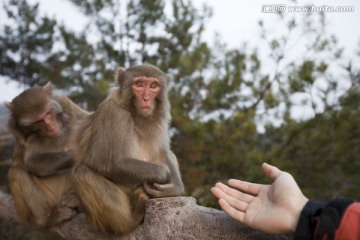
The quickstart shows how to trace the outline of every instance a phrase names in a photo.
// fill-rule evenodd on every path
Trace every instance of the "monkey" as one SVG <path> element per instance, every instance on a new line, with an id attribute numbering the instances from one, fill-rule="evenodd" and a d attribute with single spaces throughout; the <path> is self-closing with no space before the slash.
<path id="1" fill-rule="evenodd" d="M 78 136 L 79 147 L 75 154 L 75 165 L 72 172 L 72 178 L 77 195 L 87 216 L 88 222 L 101 232 L 119 235 L 125 235 L 133 230 L 143 221 L 146 201 L 151 198 L 173 197 L 184 195 L 184 188 L 176 156 L 170 149 L 170 140 L 168 132 L 170 117 L 170 105 L 167 94 L 170 77 L 158 68 L 148 64 L 144 64 L 131 67 L 127 69 L 123 68 L 118 69 L 116 79 L 119 86 L 111 91 L 108 96 L 98 107 L 87 123 L 83 125 Z"/>
<path id="2" fill-rule="evenodd" d="M 37 86 L 25 90 L 5 106 L 10 110 L 9 129 L 15 137 L 15 143 L 12 160 L 8 175 L 10 190 L 14 200 L 16 210 L 19 216 L 26 221 L 38 227 L 49 227 L 63 222 L 70 219 L 77 214 L 79 202 L 74 193 L 70 176 L 71 168 L 74 164 L 75 132 L 79 125 L 91 114 L 75 104 L 67 97 L 53 93 L 53 88 L 50 82 L 43 87 Z"/>

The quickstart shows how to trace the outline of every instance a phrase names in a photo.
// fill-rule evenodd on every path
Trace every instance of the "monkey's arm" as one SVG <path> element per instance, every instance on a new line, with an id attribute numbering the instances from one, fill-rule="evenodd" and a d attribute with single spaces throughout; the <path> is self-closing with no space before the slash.
<path id="1" fill-rule="evenodd" d="M 74 155 L 73 151 L 67 151 L 63 152 L 43 153 L 38 153 L 29 155 L 24 161 L 25 167 L 27 171 L 40 177 L 48 176 L 60 173 L 65 169 L 72 167 L 74 163 L 73 157 Z"/>
<path id="2" fill-rule="evenodd" d="M 171 177 L 169 182 L 164 184 L 158 183 L 150 184 L 152 183 L 146 183 L 144 186 L 145 191 L 152 197 L 157 198 L 166 197 L 170 197 L 179 196 L 183 195 L 185 191 L 178 165 L 176 155 L 171 152 L 170 151 L 167 155 L 167 159 L 166 160 L 171 172 Z"/>
<path id="3" fill-rule="evenodd" d="M 54 97 L 57 101 L 61 103 L 61 104 L 64 108 L 64 112 L 77 120 L 81 120 L 89 116 L 90 114 L 90 112 L 88 112 L 80 107 L 67 97 L 62 95 L 55 95 Z"/>
<path id="4" fill-rule="evenodd" d="M 116 183 L 121 183 L 128 182 L 133 183 L 142 184 L 146 182 L 153 183 L 157 183 L 164 184 L 169 182 L 171 175 L 171 171 L 166 165 L 153 163 L 140 160 L 133 159 L 127 158 L 120 159 L 114 164 L 106 169 L 104 165 L 102 166 L 93 166 L 90 164 L 85 164 L 91 169 L 97 172 L 107 178 Z"/>
<path id="5" fill-rule="evenodd" d="M 81 163 L 86 165 L 87 167 L 108 179 L 116 183 L 126 183 L 142 185 L 146 182 L 153 183 L 159 183 L 164 184 L 169 182 L 171 173 L 169 167 L 165 164 L 158 164 L 127 157 L 128 148 L 133 144 L 131 140 L 135 136 L 131 129 L 134 127 L 131 113 L 123 108 L 118 106 L 116 102 L 108 98 L 102 104 L 98 109 L 86 131 L 84 131 L 84 137 L 80 144 L 79 159 Z"/>

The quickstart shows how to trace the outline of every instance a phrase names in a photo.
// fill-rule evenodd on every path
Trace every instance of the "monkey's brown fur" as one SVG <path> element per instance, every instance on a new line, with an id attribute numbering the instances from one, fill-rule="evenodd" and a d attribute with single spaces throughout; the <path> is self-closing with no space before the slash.
<path id="1" fill-rule="evenodd" d="M 78 201 L 73 192 L 70 176 L 70 168 L 73 164 L 73 153 L 72 151 L 75 147 L 74 136 L 75 130 L 79 125 L 89 114 L 76 105 L 69 98 L 62 96 L 53 94 L 51 84 L 41 87 L 34 87 L 26 90 L 18 96 L 10 103 L 7 104 L 11 114 L 9 122 L 9 127 L 15 137 L 16 141 L 14 150 L 12 164 L 8 174 L 11 191 L 14 199 L 16 209 L 20 217 L 35 225 L 42 226 L 49 226 L 59 223 L 72 217 L 76 213 L 75 209 L 78 205 Z M 49 109 L 56 113 L 56 120 L 60 127 L 60 134 L 56 137 L 51 138 L 44 136 L 38 128 L 36 124 L 38 116 Z"/>
<path id="2" fill-rule="evenodd" d="M 170 149 L 170 142 L 168 134 L 168 125 L 170 118 L 170 109 L 167 93 L 167 88 L 169 77 L 156 67 L 149 65 L 141 65 L 126 69 L 119 68 L 117 78 L 120 87 L 110 93 L 108 97 L 101 104 L 86 125 L 81 130 L 79 136 L 79 150 L 76 154 L 76 164 L 72 176 L 77 194 L 92 225 L 104 232 L 114 232 L 118 234 L 127 234 L 143 221 L 146 200 L 152 197 L 167 197 L 183 195 L 184 190 L 176 158 Z M 160 81 L 162 87 L 155 100 L 155 108 L 150 116 L 143 116 L 139 114 L 139 110 L 135 105 L 136 98 L 131 88 L 132 80 L 137 77 L 154 78 Z"/>

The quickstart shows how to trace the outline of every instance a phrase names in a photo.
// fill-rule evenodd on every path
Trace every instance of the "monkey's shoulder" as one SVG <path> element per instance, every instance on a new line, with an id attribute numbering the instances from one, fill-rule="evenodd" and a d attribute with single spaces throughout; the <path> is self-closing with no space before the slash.
<path id="1" fill-rule="evenodd" d="M 105 120 L 110 121 L 110 119 L 114 119 L 114 121 L 118 122 L 122 120 L 123 121 L 130 120 L 132 116 L 131 117 L 131 113 L 126 105 L 121 102 L 117 101 L 118 100 L 114 97 L 108 97 L 100 104 L 93 117 L 95 119 L 101 119 Z"/>

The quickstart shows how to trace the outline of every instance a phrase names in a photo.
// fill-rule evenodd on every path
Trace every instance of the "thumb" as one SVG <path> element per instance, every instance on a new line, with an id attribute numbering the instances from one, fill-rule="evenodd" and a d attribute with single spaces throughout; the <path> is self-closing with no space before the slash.
<path id="1" fill-rule="evenodd" d="M 266 163 L 263 163 L 262 165 L 262 169 L 266 176 L 272 180 L 274 180 L 280 175 L 282 171 L 280 170 L 276 167 Z"/>

